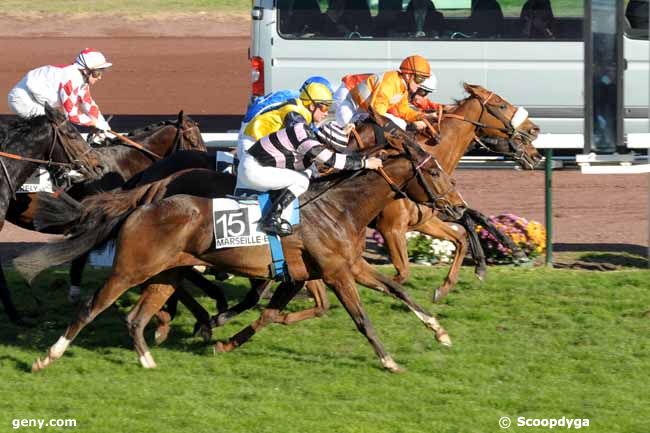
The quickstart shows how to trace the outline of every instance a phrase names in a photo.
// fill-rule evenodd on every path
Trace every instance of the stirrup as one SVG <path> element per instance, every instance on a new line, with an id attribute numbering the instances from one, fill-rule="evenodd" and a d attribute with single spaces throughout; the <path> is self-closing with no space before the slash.
<path id="1" fill-rule="evenodd" d="M 268 234 L 275 234 L 281 237 L 287 236 L 293 234 L 293 229 L 292 225 L 288 221 L 281 219 L 276 219 L 268 221 L 262 222 L 258 227 L 259 230 L 264 232 Z"/>

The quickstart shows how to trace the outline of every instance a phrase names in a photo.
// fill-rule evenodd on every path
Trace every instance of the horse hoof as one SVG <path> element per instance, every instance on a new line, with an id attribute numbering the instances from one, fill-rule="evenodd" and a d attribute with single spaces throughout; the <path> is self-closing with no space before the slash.
<path id="1" fill-rule="evenodd" d="M 448 292 L 446 291 L 441 290 L 441 288 L 439 288 L 435 290 L 433 300 L 434 303 L 437 303 L 444 299 L 447 296 Z"/>
<path id="2" fill-rule="evenodd" d="M 229 343 L 225 343 L 221 341 L 218 341 L 214 346 L 214 353 L 226 353 L 231 351 L 232 349 L 231 345 Z"/>
<path id="3" fill-rule="evenodd" d="M 203 325 L 202 324 L 199 330 L 199 334 L 205 343 L 206 343 L 210 342 L 212 338 L 212 334 L 211 327 L 208 325 Z"/>
<path id="4" fill-rule="evenodd" d="M 407 279 L 408 278 L 399 274 L 398 274 L 393 277 L 393 281 L 399 284 L 403 284 Z"/>
<path id="5" fill-rule="evenodd" d="M 486 277 L 487 271 L 485 268 L 479 269 L 477 268 L 475 271 L 475 275 L 479 281 L 484 282 Z"/>
<path id="6" fill-rule="evenodd" d="M 169 335 L 169 331 L 170 331 L 169 327 L 158 327 L 155 332 L 154 337 L 155 335 L 155 344 L 159 346 L 160 345 L 166 341 Z"/>
<path id="7" fill-rule="evenodd" d="M 34 373 L 38 372 L 42 370 L 46 367 L 46 363 L 42 360 L 39 358 L 38 357 L 34 363 L 33 363 L 31 368 L 31 372 Z"/>
<path id="8" fill-rule="evenodd" d="M 402 373 L 406 371 L 398 365 L 392 358 L 388 358 L 381 361 L 384 368 L 393 373 Z"/>
<path id="9" fill-rule="evenodd" d="M 438 342 L 442 345 L 446 347 L 450 347 L 452 346 L 452 342 L 447 332 L 443 332 L 439 334 L 436 334 L 436 338 Z"/>

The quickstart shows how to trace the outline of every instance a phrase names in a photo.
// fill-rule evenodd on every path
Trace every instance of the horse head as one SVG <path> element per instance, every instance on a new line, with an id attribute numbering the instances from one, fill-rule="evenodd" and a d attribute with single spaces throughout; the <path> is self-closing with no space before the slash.
<path id="1" fill-rule="evenodd" d="M 53 161 L 67 163 L 71 164 L 82 172 L 87 179 L 97 179 L 103 175 L 105 168 L 99 154 L 93 150 L 83 138 L 73 124 L 69 121 L 61 110 L 52 107 L 45 103 L 45 116 L 52 129 L 52 143 L 49 152 L 49 158 Z"/>
<path id="2" fill-rule="evenodd" d="M 539 135 L 540 128 L 528 118 L 528 112 L 522 107 L 516 107 L 495 93 L 480 86 L 464 83 L 464 88 L 470 94 L 469 98 L 474 99 L 480 102 L 480 113 L 478 117 L 476 134 L 479 138 L 478 143 L 487 147 L 492 151 L 513 157 L 523 168 L 532 169 L 541 161 L 542 157 L 532 143 Z"/>
<path id="3" fill-rule="evenodd" d="M 405 157 L 410 163 L 408 179 L 400 187 L 380 170 L 380 174 L 386 178 L 392 189 L 417 203 L 422 204 L 445 213 L 454 218 L 460 218 L 468 205 L 455 189 L 455 180 L 444 171 L 436 159 L 408 136 L 404 131 L 384 117 L 373 112 L 372 116 L 378 125 L 383 128 L 387 146 L 378 151 L 386 159 L 398 157 Z"/>
<path id="4" fill-rule="evenodd" d="M 176 123 L 178 138 L 177 137 L 178 142 L 176 146 L 178 150 L 188 150 L 207 151 L 207 148 L 201 134 L 198 122 L 194 121 L 190 117 L 185 115 L 183 109 L 178 113 L 178 118 Z"/>

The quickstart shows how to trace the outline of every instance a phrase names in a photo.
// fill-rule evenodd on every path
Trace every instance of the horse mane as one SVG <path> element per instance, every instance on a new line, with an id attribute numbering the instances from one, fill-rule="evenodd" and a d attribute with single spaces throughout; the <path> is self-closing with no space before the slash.
<path id="1" fill-rule="evenodd" d="M 42 134 L 45 128 L 50 125 L 49 121 L 45 115 L 28 118 L 18 118 L 12 119 L 0 125 L 0 148 L 5 149 L 10 140 L 15 137 L 25 137 L 27 141 L 32 141 L 38 135 Z M 45 130 L 49 132 L 49 128 Z"/>
<path id="2" fill-rule="evenodd" d="M 176 125 L 176 121 L 169 120 L 165 120 L 154 124 L 143 127 L 137 129 L 129 132 L 127 135 L 128 137 L 132 137 L 140 134 L 150 132 L 155 129 L 157 129 L 164 126 L 172 125 Z"/>

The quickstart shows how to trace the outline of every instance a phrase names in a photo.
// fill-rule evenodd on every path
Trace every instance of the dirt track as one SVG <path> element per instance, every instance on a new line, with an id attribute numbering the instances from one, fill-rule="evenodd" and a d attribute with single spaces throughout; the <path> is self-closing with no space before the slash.
<path id="1" fill-rule="evenodd" d="M 0 94 L 5 95 L 28 69 L 42 64 L 70 62 L 81 48 L 91 46 L 103 50 L 115 66 L 93 90 L 93 95 L 104 112 L 128 114 L 172 114 L 183 108 L 187 114 L 241 114 L 245 108 L 249 87 L 247 19 L 241 16 L 228 19 L 210 17 L 181 19 L 172 24 L 132 22 L 104 17 L 101 26 L 95 28 L 85 20 L 79 21 L 76 32 L 96 37 L 61 37 L 62 30 L 55 24 L 40 21 L 25 34 L 20 22 L 0 17 L 0 42 L 4 60 L 0 65 Z M 559 171 L 554 174 L 554 240 L 561 248 L 574 250 L 593 249 L 633 251 L 643 256 L 648 240 L 648 175 L 583 175 L 575 171 Z M 509 170 L 462 170 L 457 173 L 458 183 L 469 204 L 487 214 L 509 212 L 540 221 L 544 219 L 544 177 L 542 172 L 517 172 Z M 0 255 L 5 256 L 15 250 L 13 242 L 37 242 L 45 238 L 41 235 L 19 230 L 7 223 L 0 236 Z M 0 113 L 8 113 L 4 95 L 0 107 Z"/>

